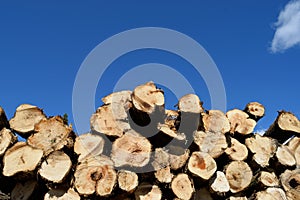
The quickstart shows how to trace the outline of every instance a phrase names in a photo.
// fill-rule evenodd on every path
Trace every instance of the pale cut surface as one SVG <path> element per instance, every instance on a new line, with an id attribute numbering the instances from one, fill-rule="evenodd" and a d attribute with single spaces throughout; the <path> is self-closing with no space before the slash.
<path id="1" fill-rule="evenodd" d="M 273 139 L 268 137 L 264 137 L 257 134 L 256 133 L 255 137 L 249 138 L 246 139 L 245 143 L 252 153 L 254 153 L 253 160 L 258 164 L 263 167 L 269 166 L 269 161 L 271 157 L 275 154 L 277 147 L 276 141 Z"/>
<path id="2" fill-rule="evenodd" d="M 72 188 L 71 188 L 67 190 L 68 191 L 57 189 L 52 189 L 47 192 L 44 197 L 44 200 L 79 200 L 81 199 L 78 193 Z"/>
<path id="3" fill-rule="evenodd" d="M 148 82 L 148 83 L 141 85 L 137 86 L 134 90 L 132 94 L 132 101 L 135 108 L 141 111 L 145 112 L 149 114 L 153 113 L 157 105 L 158 106 L 164 106 L 165 103 L 164 94 L 162 90 L 156 88 L 155 84 L 152 82 Z"/>
<path id="4" fill-rule="evenodd" d="M 134 190 L 138 185 L 138 177 L 136 173 L 131 171 L 124 170 L 120 170 L 118 173 L 118 184 L 120 188 L 121 189 L 127 192 L 130 192 Z"/>
<path id="5" fill-rule="evenodd" d="M 198 96 L 194 94 L 187 94 L 179 99 L 178 107 L 181 112 L 194 113 L 202 113 L 204 110 L 202 106 L 202 104 Z"/>
<path id="6" fill-rule="evenodd" d="M 207 153 L 213 157 L 214 158 L 216 158 L 223 154 L 225 150 L 228 146 L 225 135 L 221 133 L 205 132 L 201 131 L 198 131 L 194 132 L 194 141 L 199 147 L 200 151 Z"/>
<path id="7" fill-rule="evenodd" d="M 265 186 L 270 187 L 274 187 L 279 186 L 279 181 L 275 173 L 273 172 L 262 171 L 259 176 L 258 180 Z"/>
<path id="8" fill-rule="evenodd" d="M 256 125 L 256 121 L 252 119 L 250 119 L 248 114 L 243 111 L 236 109 L 234 109 L 227 112 L 226 115 L 230 123 L 230 131 L 233 135 L 236 132 L 243 135 L 247 135 L 253 132 L 254 129 Z"/>
<path id="9" fill-rule="evenodd" d="M 186 138 L 185 134 L 183 133 L 179 133 L 175 130 L 170 128 L 167 124 L 164 124 L 158 123 L 157 127 L 158 129 L 159 130 L 166 134 L 167 135 L 178 140 L 185 140 Z"/>
<path id="10" fill-rule="evenodd" d="M 4 129 L 0 130 L 0 157 L 3 156 L 8 147 L 15 143 L 17 141 L 17 137 L 8 129 L 6 128 L 2 128 Z"/>
<path id="11" fill-rule="evenodd" d="M 133 131 L 125 133 L 122 137 L 121 137 L 114 141 L 112 148 L 111 158 L 113 161 L 116 167 L 125 166 L 143 167 L 144 166 L 149 163 L 151 152 L 151 145 L 149 141 L 144 137 Z"/>
<path id="12" fill-rule="evenodd" d="M 211 178 L 216 171 L 217 169 L 217 165 L 214 159 L 207 153 L 202 152 L 198 151 L 200 152 L 193 152 L 188 162 L 188 170 L 195 175 L 200 177 L 205 180 L 207 180 Z"/>
<path id="13" fill-rule="evenodd" d="M 80 161 L 84 160 L 87 156 L 97 156 L 101 154 L 102 154 L 104 146 L 104 139 L 99 135 L 88 133 L 76 137 L 74 145 L 74 152 L 79 156 L 78 160 Z"/>
<path id="14" fill-rule="evenodd" d="M 22 136 L 28 137 L 34 130 L 34 126 L 43 119 L 47 118 L 46 117 L 41 109 L 36 106 L 27 104 L 22 104 L 17 108 L 14 116 L 9 122 L 11 129 L 12 129 L 17 132 Z"/>
<path id="15" fill-rule="evenodd" d="M 241 143 L 237 140 L 233 138 L 231 138 L 231 146 L 226 149 L 225 152 L 229 157 L 231 160 L 238 161 L 242 161 L 246 159 L 248 155 L 248 151 L 247 147 L 243 144 Z"/>
<path id="16" fill-rule="evenodd" d="M 247 104 L 244 110 L 245 112 L 251 116 L 256 120 L 257 120 L 264 116 L 265 112 L 265 109 L 263 105 L 257 102 L 251 102 Z"/>
<path id="17" fill-rule="evenodd" d="M 289 112 L 282 112 L 279 117 L 278 120 L 278 124 L 279 128 L 286 131 L 291 131 L 300 134 L 300 122 L 297 117 L 293 114 Z"/>
<path id="18" fill-rule="evenodd" d="M 135 192 L 135 199 L 138 200 L 161 200 L 162 198 L 162 193 L 160 189 L 157 185 L 152 185 L 148 183 L 141 183 Z"/>
<path id="19" fill-rule="evenodd" d="M 61 150 L 63 147 L 68 146 L 73 146 L 73 140 L 71 137 L 72 132 L 72 128 L 71 127 L 64 124 L 63 119 L 59 116 L 55 116 L 57 117 L 52 117 L 48 119 L 44 119 L 39 122 L 39 123 L 35 125 L 35 133 L 32 135 L 27 139 L 27 143 L 31 146 L 40 149 L 42 149 L 45 155 L 47 155 L 56 150 Z"/>
<path id="20" fill-rule="evenodd" d="M 282 165 L 287 166 L 292 166 L 296 165 L 296 161 L 294 156 L 290 150 L 289 151 L 288 147 L 283 145 L 283 146 L 278 147 L 276 152 L 276 156 L 278 160 Z"/>
<path id="21" fill-rule="evenodd" d="M 208 132 L 220 133 L 224 134 L 230 131 L 230 124 L 228 119 L 224 113 L 222 111 L 218 110 L 210 110 L 206 112 L 208 113 L 203 113 L 202 116 L 202 120 L 204 127 L 205 131 Z"/>
<path id="22" fill-rule="evenodd" d="M 192 196 L 195 191 L 195 190 L 192 183 L 187 174 L 186 174 L 180 173 L 182 174 L 179 174 L 173 179 L 171 184 L 171 188 L 174 194 L 179 198 L 183 200 L 187 200 L 191 199 Z"/>
<path id="23" fill-rule="evenodd" d="M 225 174 L 230 186 L 230 190 L 232 193 L 236 193 L 241 191 L 245 189 L 250 185 L 253 175 L 253 173 L 251 169 L 248 165 L 248 164 L 242 161 L 233 161 L 227 166 Z"/>
<path id="24" fill-rule="evenodd" d="M 216 173 L 216 177 L 214 181 L 213 182 L 210 187 L 212 191 L 216 192 L 217 193 L 225 193 L 229 191 L 230 189 L 230 187 L 227 179 L 224 173 L 220 171 L 217 171 Z"/>
<path id="25" fill-rule="evenodd" d="M 3 175 L 8 176 L 12 176 L 20 172 L 31 172 L 35 170 L 41 159 L 43 155 L 43 151 L 39 149 L 35 149 L 31 147 L 24 142 L 19 142 L 7 150 L 4 156 L 3 161 L 4 166 L 3 171 Z"/>
<path id="26" fill-rule="evenodd" d="M 167 167 L 156 170 L 155 175 L 156 178 L 159 182 L 164 183 L 171 183 L 172 179 L 174 176 L 169 166 L 167 166 Z"/>
<path id="27" fill-rule="evenodd" d="M 65 179 L 69 172 L 72 166 L 72 164 L 71 160 L 68 155 L 61 151 L 55 151 L 50 154 L 42 164 L 38 172 L 42 178 L 43 178 L 48 181 L 55 183 L 60 183 Z"/>
<path id="28" fill-rule="evenodd" d="M 300 198 L 300 169 L 296 169 L 292 171 L 291 170 L 287 170 L 283 173 L 280 176 L 281 184 L 283 187 L 286 193 L 288 200 L 299 200 Z"/>
<path id="29" fill-rule="evenodd" d="M 34 180 L 28 180 L 30 181 L 22 182 L 24 183 L 18 182 L 12 191 L 11 195 L 11 199 L 14 200 L 26 200 L 30 198 L 30 197 L 33 193 L 37 185 L 37 182 Z"/>
<path id="30" fill-rule="evenodd" d="M 256 198 L 254 199 L 259 200 L 288 200 L 286 196 L 284 191 L 280 188 L 267 188 L 266 190 L 259 192 L 256 193 Z"/>

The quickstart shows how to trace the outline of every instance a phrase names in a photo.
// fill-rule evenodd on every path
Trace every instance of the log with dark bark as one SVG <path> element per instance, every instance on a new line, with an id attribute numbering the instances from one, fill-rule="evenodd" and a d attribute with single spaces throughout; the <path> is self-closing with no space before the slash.
<path id="1" fill-rule="evenodd" d="M 288 200 L 299 200 L 300 198 L 300 169 L 296 169 L 294 170 L 287 170 L 283 173 L 280 176 L 281 184 L 283 187 L 286 193 Z"/>
<path id="2" fill-rule="evenodd" d="M 43 151 L 39 149 L 34 148 L 28 145 L 24 142 L 18 142 L 6 151 L 3 158 L 3 162 L 4 166 L 3 171 L 3 175 L 8 176 L 13 176 L 19 173 L 21 173 L 23 177 L 24 176 L 31 175 L 37 167 L 40 162 L 43 155 Z"/>
<path id="3" fill-rule="evenodd" d="M 5 127 L 8 128 L 9 128 L 9 124 L 4 110 L 0 105 L 0 130 Z"/>
<path id="4" fill-rule="evenodd" d="M 4 129 L 0 130 L 0 157 L 2 157 L 7 149 L 17 141 L 17 137 L 8 129 L 6 128 L 2 128 Z"/>
<path id="5" fill-rule="evenodd" d="M 135 199 L 138 200 L 161 200 L 162 196 L 162 193 L 160 189 L 157 185 L 152 185 L 149 183 L 144 182 L 142 183 L 141 183 L 135 192 Z"/>
<path id="6" fill-rule="evenodd" d="M 180 174 L 179 174 L 175 177 L 174 178 L 171 183 L 171 188 L 174 194 L 179 198 L 183 200 L 187 200 L 191 199 L 195 191 L 193 184 L 193 183 L 187 174 L 182 173 Z"/>
<path id="7" fill-rule="evenodd" d="M 226 115 L 229 120 L 230 124 L 230 131 L 232 134 L 237 133 L 241 134 L 242 135 L 247 135 L 253 132 L 254 128 L 256 125 L 256 121 L 250 118 L 248 114 L 241 110 L 235 109 L 234 109 L 227 112 Z"/>
<path id="8" fill-rule="evenodd" d="M 60 116 L 55 116 L 57 117 L 52 117 L 47 119 L 43 119 L 38 123 L 36 124 L 34 129 L 35 133 L 30 136 L 27 140 L 27 142 L 30 146 L 43 150 L 44 154 L 47 155 L 56 150 L 60 150 L 64 148 L 64 147 L 71 148 L 72 148 L 74 143 L 73 138 L 74 140 L 74 134 L 72 131 L 72 127 L 69 126 L 65 124 L 63 120 Z"/>
<path id="9" fill-rule="evenodd" d="M 250 118 L 255 120 L 256 121 L 257 121 L 263 117 L 265 113 L 265 109 L 263 105 L 257 102 L 251 102 L 247 104 L 244 110 L 249 116 Z"/>
<path id="10" fill-rule="evenodd" d="M 40 122 L 41 120 L 46 118 L 46 117 L 41 109 L 36 106 L 27 104 L 22 104 L 17 108 L 14 116 L 9 122 L 11 129 L 13 130 L 19 134 L 23 137 L 27 138 L 28 137 L 34 132 L 34 128 L 36 124 Z"/>
<path id="11" fill-rule="evenodd" d="M 274 122 L 265 133 L 266 136 L 269 136 L 276 139 L 281 143 L 283 143 L 287 140 L 294 135 L 299 136 L 300 136 L 300 122 L 298 118 L 293 114 L 289 112 L 283 111 L 279 111 L 276 119 Z"/>

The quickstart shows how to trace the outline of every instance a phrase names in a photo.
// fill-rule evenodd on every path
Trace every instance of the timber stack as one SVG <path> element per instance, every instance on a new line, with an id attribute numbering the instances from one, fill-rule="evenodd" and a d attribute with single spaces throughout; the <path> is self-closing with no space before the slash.
<path id="1" fill-rule="evenodd" d="M 72 200 L 87 199 L 97 199 L 176 200 L 208 200 L 219 199 L 238 200 L 242 199 L 259 200 L 300 200 L 300 121 L 293 113 L 280 110 L 276 119 L 264 135 L 254 134 L 256 123 L 264 116 L 265 110 L 264 106 L 257 102 L 251 102 L 241 109 L 233 109 L 224 113 L 218 110 L 206 110 L 198 96 L 194 94 L 188 94 L 179 99 L 176 110 L 166 110 L 164 92 L 156 87 L 152 81 L 136 87 L 133 91 L 122 91 L 113 93 L 103 98 L 103 103 L 90 118 L 90 133 L 75 134 L 72 128 L 65 119 L 59 116 L 47 117 L 42 109 L 34 105 L 22 104 L 17 108 L 13 117 L 9 121 L 4 111 L 0 106 L 0 199 L 24 200 L 29 199 L 68 199 Z"/>

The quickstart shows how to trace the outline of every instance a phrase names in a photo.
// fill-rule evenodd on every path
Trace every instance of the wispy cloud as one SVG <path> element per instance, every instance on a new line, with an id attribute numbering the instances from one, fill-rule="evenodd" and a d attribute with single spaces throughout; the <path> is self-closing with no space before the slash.
<path id="1" fill-rule="evenodd" d="M 279 52 L 283 52 L 287 49 L 297 45 L 300 45 L 300 0 L 291 0 L 280 13 L 277 21 L 275 24 L 276 29 L 272 43 L 270 48 L 273 53 Z"/>

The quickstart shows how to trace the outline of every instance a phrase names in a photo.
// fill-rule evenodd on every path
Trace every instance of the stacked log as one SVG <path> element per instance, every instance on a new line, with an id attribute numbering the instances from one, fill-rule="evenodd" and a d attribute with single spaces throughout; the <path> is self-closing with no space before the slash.
<path id="1" fill-rule="evenodd" d="M 123 91 L 112 93 L 102 99 L 103 105 L 98 108 L 90 118 L 91 132 L 77 135 L 61 116 L 47 117 L 41 108 L 34 105 L 21 104 L 9 121 L 4 111 L 0 106 L 0 199 L 72 199 L 116 199 L 157 200 L 163 199 L 200 200 L 226 199 L 231 200 L 254 199 L 299 200 L 300 196 L 300 122 L 292 112 L 280 111 L 276 119 L 264 135 L 259 135 L 254 132 L 257 121 L 264 117 L 265 107 L 257 102 L 250 102 L 242 109 L 233 109 L 224 113 L 218 110 L 206 110 L 198 95 L 188 94 L 179 99 L 178 108 L 174 110 L 165 109 L 165 100 L 163 91 L 155 86 L 152 81 L 136 87 L 133 91 Z"/>

